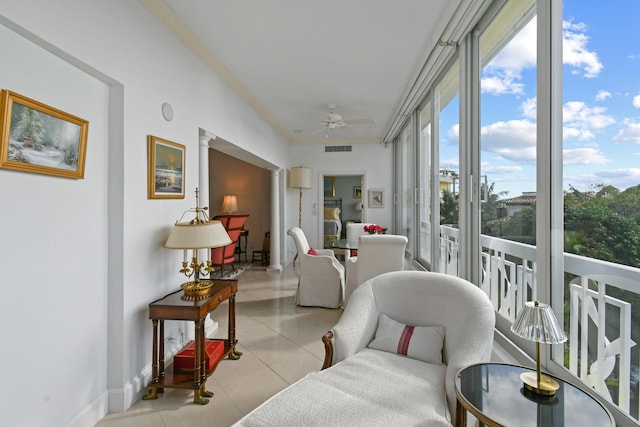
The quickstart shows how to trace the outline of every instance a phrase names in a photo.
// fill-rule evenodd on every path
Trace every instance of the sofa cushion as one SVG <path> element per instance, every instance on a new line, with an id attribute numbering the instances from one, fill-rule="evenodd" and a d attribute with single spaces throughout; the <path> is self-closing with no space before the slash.
<path id="1" fill-rule="evenodd" d="M 368 347 L 374 349 L 395 353 L 425 362 L 438 364 L 442 363 L 442 351 L 445 332 L 445 328 L 441 326 L 414 326 L 406 325 L 390 318 L 383 313 L 379 316 L 378 325 L 375 337 Z"/>
<path id="2" fill-rule="evenodd" d="M 451 426 L 451 418 L 447 407 L 444 381 L 446 365 L 431 364 L 390 353 L 371 349 L 365 349 L 325 370 L 311 373 L 296 383 L 286 388 L 265 402 L 238 422 L 237 426 L 416 426 Z"/>
<path id="3" fill-rule="evenodd" d="M 308 250 L 308 254 L 313 256 L 317 256 L 318 254 L 317 250 L 312 247 Z"/>

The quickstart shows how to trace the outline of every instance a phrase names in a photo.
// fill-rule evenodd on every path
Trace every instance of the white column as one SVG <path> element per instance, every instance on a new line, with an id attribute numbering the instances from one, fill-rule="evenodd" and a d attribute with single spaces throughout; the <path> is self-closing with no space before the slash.
<path id="1" fill-rule="evenodd" d="M 201 208 L 209 205 L 209 144 L 212 139 L 215 139 L 215 136 L 201 133 L 199 139 L 199 177 L 198 181 L 199 193 L 199 204 Z M 214 313 L 211 313 L 205 317 L 205 337 L 210 336 L 218 327 L 218 322 L 211 317 Z M 189 335 L 193 335 L 193 330 L 187 329 Z"/>
<path id="2" fill-rule="evenodd" d="M 201 134 L 199 138 L 199 178 L 198 182 L 200 206 L 203 207 L 209 205 L 209 141 L 212 139 L 207 135 Z"/>
<path id="3" fill-rule="evenodd" d="M 279 225 L 280 227 L 280 214 L 279 203 L 280 199 L 279 190 L 279 179 L 280 169 L 271 169 L 271 223 L 270 256 L 270 264 L 267 269 L 267 271 L 282 271 L 282 268 L 280 260 L 280 243 L 281 235 Z"/>

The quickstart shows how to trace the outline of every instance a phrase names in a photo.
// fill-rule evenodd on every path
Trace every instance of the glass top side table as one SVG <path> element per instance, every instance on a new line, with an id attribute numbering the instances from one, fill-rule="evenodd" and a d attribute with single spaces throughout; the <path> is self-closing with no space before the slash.
<path id="1" fill-rule="evenodd" d="M 457 397 L 456 426 L 466 426 L 466 411 L 470 412 L 483 423 L 490 426 L 610 426 L 616 426 L 612 416 L 600 403 L 576 387 L 557 378 L 560 388 L 554 397 L 540 397 L 524 389 L 520 376 L 522 372 L 534 370 L 516 365 L 492 363 L 484 363 L 470 366 L 461 370 L 455 379 L 455 388 Z"/>

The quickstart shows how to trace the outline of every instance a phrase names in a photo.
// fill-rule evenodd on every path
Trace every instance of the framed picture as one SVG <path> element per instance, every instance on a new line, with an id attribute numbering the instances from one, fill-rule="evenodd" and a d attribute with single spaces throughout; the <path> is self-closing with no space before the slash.
<path id="1" fill-rule="evenodd" d="M 362 191 L 361 186 L 354 186 L 353 189 L 353 198 L 360 199 L 362 198 Z"/>
<path id="2" fill-rule="evenodd" d="M 2 131 L 0 145 L 0 168 L 69 178 L 82 179 L 84 176 L 86 149 L 89 122 L 45 104 L 8 90 L 2 90 L 0 95 L 1 127 Z"/>
<path id="3" fill-rule="evenodd" d="M 335 176 L 324 176 L 324 197 L 335 197 L 336 193 L 335 184 Z"/>
<path id="4" fill-rule="evenodd" d="M 381 189 L 372 189 L 368 191 L 368 207 L 373 208 L 384 208 L 384 191 Z"/>
<path id="5" fill-rule="evenodd" d="M 185 146 L 177 143 L 150 135 L 148 135 L 148 199 L 182 199 L 185 195 L 184 179 L 185 175 Z"/>

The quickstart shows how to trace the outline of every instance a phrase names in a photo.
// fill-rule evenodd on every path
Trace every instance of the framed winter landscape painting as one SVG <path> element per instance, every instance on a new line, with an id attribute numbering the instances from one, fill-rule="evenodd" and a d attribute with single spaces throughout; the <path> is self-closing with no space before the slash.
<path id="1" fill-rule="evenodd" d="M 0 167 L 6 169 L 71 178 L 82 179 L 84 175 L 86 148 L 89 122 L 83 119 L 8 90 L 2 90 L 0 97 L 1 134 L 0 149 Z"/>
<path id="2" fill-rule="evenodd" d="M 184 181 L 185 173 L 185 146 L 177 143 L 150 135 L 148 135 L 148 199 L 182 199 L 185 195 Z"/>

